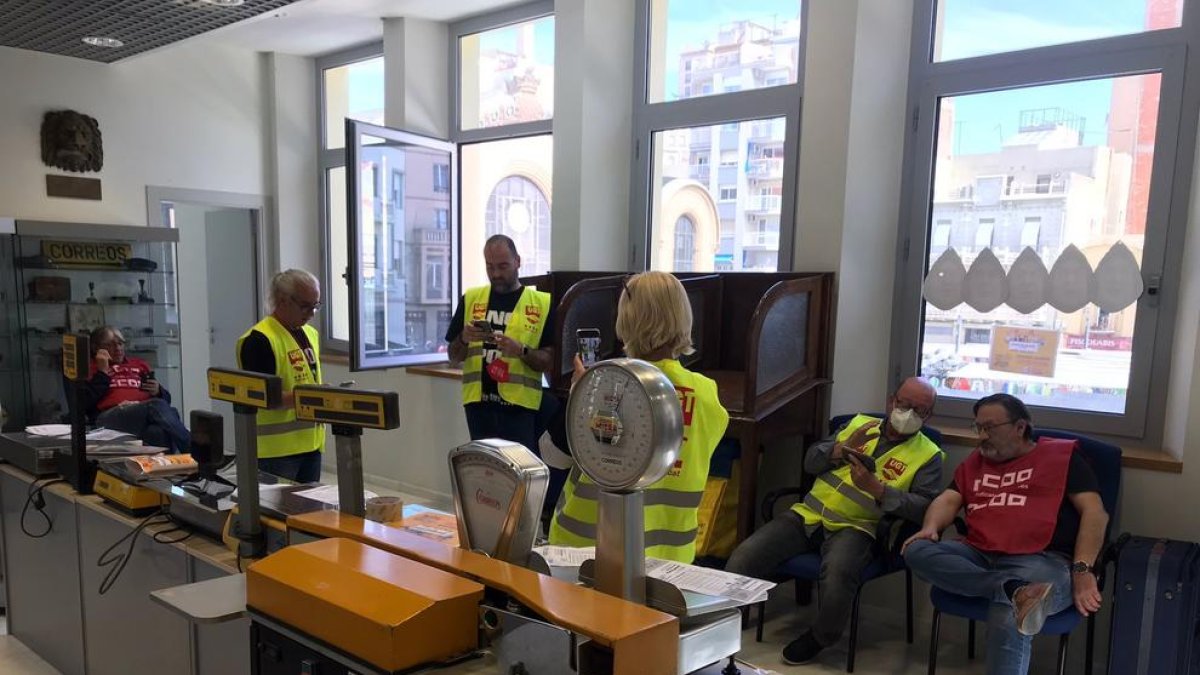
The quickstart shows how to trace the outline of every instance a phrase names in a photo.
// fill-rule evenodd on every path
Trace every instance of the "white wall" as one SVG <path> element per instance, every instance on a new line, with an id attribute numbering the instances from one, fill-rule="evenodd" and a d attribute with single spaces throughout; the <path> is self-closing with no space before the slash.
<path id="1" fill-rule="evenodd" d="M 259 194 L 265 190 L 263 152 L 264 83 L 256 53 L 192 42 L 114 66 L 0 47 L 0 89 L 4 97 L 0 115 L 0 212 L 17 218 L 138 225 L 146 225 L 145 188 L 146 184 Z M 39 131 L 44 111 L 70 108 L 98 119 L 104 143 L 104 169 L 99 173 L 104 197 L 100 202 L 45 197 L 45 173 L 65 173 L 41 165 Z"/>
<path id="2" fill-rule="evenodd" d="M 805 271 L 835 271 L 839 282 L 833 363 L 834 385 L 831 408 L 834 412 L 880 408 L 886 392 L 891 323 L 890 299 L 894 282 L 898 206 L 902 163 L 912 0 L 817 0 L 809 4 L 809 26 L 821 26 L 809 32 L 802 115 L 795 269 Z"/>

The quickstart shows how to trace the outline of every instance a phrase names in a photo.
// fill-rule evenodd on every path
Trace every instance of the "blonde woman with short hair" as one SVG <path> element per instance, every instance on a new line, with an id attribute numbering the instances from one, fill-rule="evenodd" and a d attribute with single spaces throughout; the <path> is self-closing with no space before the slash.
<path id="1" fill-rule="evenodd" d="M 661 370 L 675 386 L 683 410 L 684 432 L 678 460 L 665 477 L 645 490 L 645 539 L 647 556 L 689 563 L 695 559 L 695 538 L 698 526 L 698 508 L 707 482 L 710 460 L 728 425 L 728 414 L 719 401 L 716 383 L 709 378 L 686 369 L 678 361 L 679 356 L 693 353 L 691 307 L 682 284 L 671 274 L 653 271 L 635 275 L 625 280 L 618 304 L 616 330 L 628 356 L 647 361 Z M 595 545 L 598 512 L 597 505 L 599 487 L 573 466 L 551 522 L 549 537 L 552 544 L 579 547 Z M 583 374 L 582 363 L 576 358 L 576 378 Z"/>

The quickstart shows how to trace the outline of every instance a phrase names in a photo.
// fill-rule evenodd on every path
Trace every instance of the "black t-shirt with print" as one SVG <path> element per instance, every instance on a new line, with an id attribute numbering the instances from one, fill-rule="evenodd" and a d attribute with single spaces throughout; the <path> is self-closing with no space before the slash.
<path id="1" fill-rule="evenodd" d="M 524 287 L 505 293 L 490 292 L 486 317 L 494 331 L 504 332 L 512 313 L 525 289 Z M 481 402 L 493 402 L 509 404 L 499 396 L 496 383 L 491 377 L 487 369 L 487 365 L 501 357 L 501 353 L 492 343 L 485 343 L 481 381 L 482 389 Z M 464 326 L 465 296 L 462 296 L 449 325 L 445 338 L 447 344 L 459 338 Z M 553 343 L 552 328 L 554 324 L 554 311 L 552 307 L 544 322 L 538 348 L 545 348 Z"/>
<path id="2" fill-rule="evenodd" d="M 265 334 L 258 330 L 252 330 L 242 343 L 240 351 L 241 366 L 243 370 L 274 375 L 283 375 L 276 372 L 276 359 L 269 340 Z M 303 352 L 311 372 L 315 374 L 316 370 L 316 364 L 315 353 L 303 328 L 289 331 Z"/>

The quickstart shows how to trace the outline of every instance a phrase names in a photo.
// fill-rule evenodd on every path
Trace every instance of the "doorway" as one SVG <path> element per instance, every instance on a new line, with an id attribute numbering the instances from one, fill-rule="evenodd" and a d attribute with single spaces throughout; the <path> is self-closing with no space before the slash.
<path id="1" fill-rule="evenodd" d="M 232 404 L 210 400 L 207 389 L 207 371 L 209 367 L 237 368 L 236 345 L 238 338 L 259 320 L 262 310 L 265 262 L 264 254 L 263 209 L 261 199 L 220 193 L 163 189 L 148 200 L 162 226 L 179 229 L 178 261 L 181 344 L 184 377 L 182 399 L 175 402 L 190 427 L 190 410 L 207 410 L 221 414 L 224 420 L 224 448 L 227 455 L 235 452 Z"/>

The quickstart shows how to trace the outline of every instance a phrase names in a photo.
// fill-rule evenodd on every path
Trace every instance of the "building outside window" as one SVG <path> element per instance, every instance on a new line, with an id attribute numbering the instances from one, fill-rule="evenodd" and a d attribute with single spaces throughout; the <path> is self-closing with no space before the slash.
<path id="1" fill-rule="evenodd" d="M 961 0 L 920 0 L 914 29 L 929 42 L 929 62 L 914 61 L 911 88 L 915 129 L 908 139 L 911 173 L 902 236 L 910 241 L 896 279 L 906 303 L 895 310 L 895 375 L 920 374 L 930 378 L 944 398 L 938 407 L 947 414 L 968 418 L 970 402 L 991 392 L 1009 392 L 1042 409 L 1035 413 L 1041 424 L 1152 440 L 1161 433 L 1164 386 L 1149 386 L 1156 373 L 1169 373 L 1169 350 L 1155 346 L 1174 327 L 1143 285 L 1177 274 L 1170 243 L 1181 236 L 1189 195 L 1172 187 L 1174 168 L 1194 156 L 1195 102 L 1183 110 L 1184 73 L 1194 78 L 1197 39 L 1180 27 L 1183 0 L 1107 0 L 1091 5 L 1106 21 L 1089 22 L 1062 3 L 1009 3 L 992 7 Z M 941 279 L 963 278 L 956 292 Z M 1058 43 L 1096 39 L 1066 47 Z"/>
<path id="2" fill-rule="evenodd" d="M 634 245 L 652 269 L 681 270 L 682 263 L 697 271 L 773 271 L 790 267 L 795 206 L 794 190 L 799 127 L 803 42 L 803 5 L 797 0 L 769 0 L 740 6 L 718 15 L 703 3 L 680 0 L 639 0 L 638 6 L 650 28 L 638 48 L 645 53 L 646 72 L 636 73 L 634 124 L 639 151 L 633 170 L 649 188 L 646 194 L 631 194 Z M 685 214 L 692 225 L 693 249 L 682 258 L 678 223 Z M 689 99 L 712 98 L 711 106 L 682 105 Z"/>
<path id="3" fill-rule="evenodd" d="M 452 58 L 459 78 L 453 106 L 457 116 L 452 138 L 460 145 L 462 199 L 461 238 L 463 254 L 461 268 L 464 289 L 488 282 L 481 253 L 487 236 L 503 234 L 514 240 L 522 261 L 521 274 L 534 275 L 549 271 L 552 231 L 550 208 L 553 197 L 553 139 L 552 134 L 554 90 L 554 20 L 552 3 L 541 2 L 461 22 L 450 27 L 454 40 Z"/>

